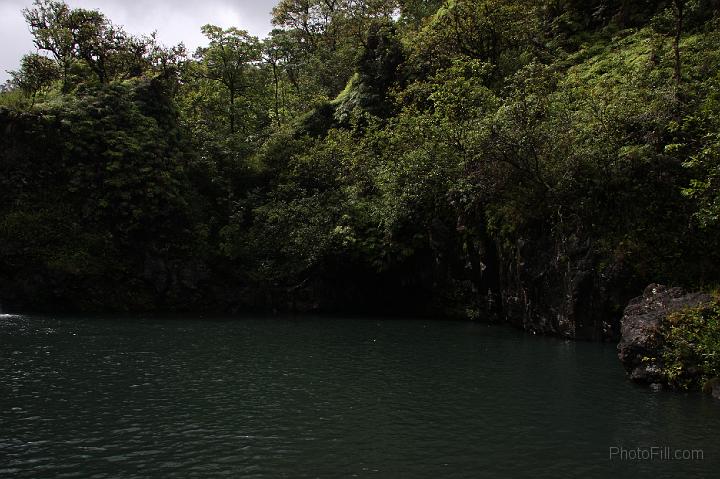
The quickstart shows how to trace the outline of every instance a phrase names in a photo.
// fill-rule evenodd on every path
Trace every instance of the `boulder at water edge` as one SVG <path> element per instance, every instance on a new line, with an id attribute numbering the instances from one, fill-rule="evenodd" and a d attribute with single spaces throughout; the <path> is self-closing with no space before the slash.
<path id="1" fill-rule="evenodd" d="M 621 322 L 621 339 L 618 345 L 618 355 L 629 377 L 634 381 L 646 384 L 661 384 L 665 382 L 662 372 L 662 366 L 659 362 L 661 357 L 663 339 L 661 334 L 662 326 L 670 314 L 679 310 L 695 307 L 712 301 L 712 296 L 701 293 L 689 293 L 681 288 L 675 287 L 671 288 L 656 284 L 651 284 L 645 290 L 643 295 L 630 301 L 624 312 Z"/>

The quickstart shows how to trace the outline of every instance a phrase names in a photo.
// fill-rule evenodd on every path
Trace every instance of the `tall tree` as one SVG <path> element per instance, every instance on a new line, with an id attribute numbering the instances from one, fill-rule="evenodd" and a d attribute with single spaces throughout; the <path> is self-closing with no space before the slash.
<path id="1" fill-rule="evenodd" d="M 68 91 L 68 77 L 70 69 L 75 58 L 76 47 L 75 40 L 70 24 L 70 18 L 71 10 L 67 4 L 61 1 L 49 0 L 35 0 L 33 8 L 23 10 L 23 14 L 30 28 L 35 46 L 38 50 L 50 52 L 57 63 L 62 73 L 63 91 Z"/>
<path id="2" fill-rule="evenodd" d="M 19 87 L 24 93 L 32 98 L 32 105 L 34 105 L 37 94 L 44 88 L 49 86 L 52 82 L 59 78 L 59 71 L 57 65 L 53 60 L 38 54 L 30 54 L 23 57 L 20 70 L 16 72 L 11 72 L 13 83 Z"/>
<path id="3" fill-rule="evenodd" d="M 235 28 L 224 29 L 211 25 L 205 25 L 202 29 L 203 33 L 211 41 L 208 47 L 199 49 L 196 56 L 203 62 L 207 70 L 207 77 L 218 82 L 227 90 L 229 100 L 228 115 L 228 122 L 231 134 L 236 132 L 236 116 L 235 105 L 237 100 L 249 86 L 249 70 L 262 59 L 262 47 L 257 37 L 251 36 L 246 31 Z"/>
<path id="4" fill-rule="evenodd" d="M 334 97 L 342 90 L 353 73 L 355 59 L 367 45 L 367 40 L 371 25 L 377 22 L 386 23 L 399 13 L 397 0 L 282 0 L 273 10 L 273 24 L 297 37 L 298 46 L 307 70 L 303 72 L 305 76 L 312 77 L 318 85 L 318 90 L 329 97 Z"/>
<path id="5" fill-rule="evenodd" d="M 123 49 L 126 38 L 126 34 L 119 28 L 115 26 L 101 13 L 97 11 L 81 9 L 75 9 L 70 12 L 69 21 L 75 40 L 78 56 L 84 61 L 97 77 L 100 83 L 107 83 L 110 78 L 112 66 L 111 64 L 113 55 Z"/>
<path id="6" fill-rule="evenodd" d="M 65 2 L 52 0 L 36 0 L 33 8 L 24 10 L 24 15 L 33 35 L 35 44 L 38 50 L 50 52 L 58 64 L 62 73 L 63 83 L 63 91 L 67 92 L 69 88 L 69 73 L 74 61 L 83 61 L 101 83 L 107 83 L 114 78 L 138 76 L 151 65 L 150 57 L 155 45 L 154 37 L 134 37 L 128 34 L 120 27 L 114 24 L 103 14 L 97 10 L 71 9 Z"/>

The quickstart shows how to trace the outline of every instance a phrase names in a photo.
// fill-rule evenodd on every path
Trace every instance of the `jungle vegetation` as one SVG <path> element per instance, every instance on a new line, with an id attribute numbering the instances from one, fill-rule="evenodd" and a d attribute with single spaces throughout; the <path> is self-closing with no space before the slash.
<path id="1" fill-rule="evenodd" d="M 626 301 L 651 281 L 702 289 L 718 285 L 720 268 L 720 1 L 708 0 L 281 0 L 272 12 L 275 28 L 262 40 L 238 28 L 203 27 L 208 45 L 190 53 L 183 45 L 163 46 L 153 36 L 133 37 L 100 12 L 73 8 L 58 0 L 39 0 L 24 12 L 38 51 L 27 54 L 0 96 L 0 297 L 4 303 L 35 310 L 132 311 L 205 310 L 327 310 L 442 313 L 485 319 L 517 318 L 552 309 L 552 298 L 591 289 L 590 301 L 604 314 L 616 318 Z M 617 321 L 576 320 L 593 337 L 617 335 Z M 547 330 L 563 330 L 561 321 Z"/>

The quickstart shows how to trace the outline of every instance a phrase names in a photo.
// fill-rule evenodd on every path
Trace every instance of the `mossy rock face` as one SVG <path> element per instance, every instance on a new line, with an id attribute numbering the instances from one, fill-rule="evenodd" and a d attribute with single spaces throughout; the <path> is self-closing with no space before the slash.
<path id="1" fill-rule="evenodd" d="M 663 384 L 675 389 L 687 389 L 697 384 L 706 373 L 703 366 L 693 359 L 696 355 L 696 343 L 684 341 L 678 331 L 678 318 L 689 312 L 708 307 L 714 303 L 713 297 L 703 293 L 689 293 L 681 288 L 670 288 L 652 283 L 645 290 L 643 295 L 632 300 L 626 308 L 621 323 L 621 340 L 618 346 L 618 355 L 628 375 L 633 381 L 644 384 Z M 697 333 L 698 337 L 704 336 L 706 332 L 701 325 Z"/>

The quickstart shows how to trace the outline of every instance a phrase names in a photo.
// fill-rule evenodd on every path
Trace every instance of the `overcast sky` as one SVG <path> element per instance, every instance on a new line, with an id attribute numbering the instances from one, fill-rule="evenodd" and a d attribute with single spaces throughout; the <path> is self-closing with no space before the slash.
<path id="1" fill-rule="evenodd" d="M 201 26 L 209 23 L 225 27 L 235 26 L 248 31 L 254 35 L 262 37 L 270 31 L 270 11 L 278 0 L 65 0 L 72 8 L 98 9 L 116 24 L 123 25 L 127 31 L 134 34 L 148 34 L 157 29 L 159 41 L 169 46 L 183 41 L 190 53 L 198 46 L 205 43 L 204 38 L 200 31 Z M 0 83 L 4 83 L 8 77 L 7 70 L 16 70 L 23 54 L 34 51 L 32 40 L 21 12 L 25 8 L 30 7 L 34 0 L 0 0 Z"/>

